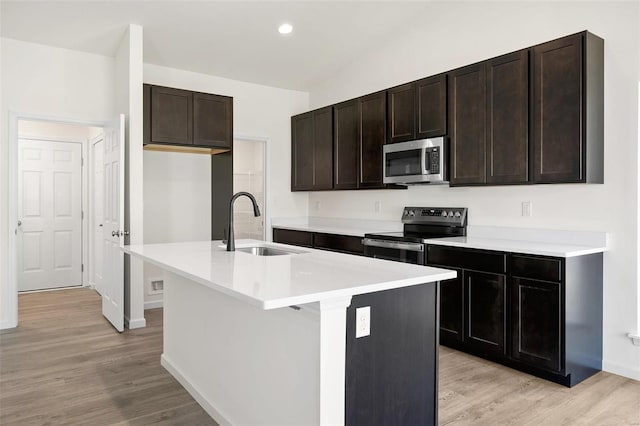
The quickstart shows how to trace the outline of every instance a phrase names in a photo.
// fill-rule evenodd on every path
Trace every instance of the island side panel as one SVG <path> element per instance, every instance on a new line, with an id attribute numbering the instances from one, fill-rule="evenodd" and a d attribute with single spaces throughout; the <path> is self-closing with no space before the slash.
<path id="1" fill-rule="evenodd" d="M 192 395 L 218 423 L 240 425 L 320 425 L 320 316 L 315 312 L 285 308 L 267 311 L 217 292 L 177 275 L 166 272 L 164 304 L 164 349 L 161 363 Z"/>
<path id="2" fill-rule="evenodd" d="M 367 425 L 437 425 L 437 395 L 438 377 L 437 373 L 439 316 L 438 309 L 439 283 L 429 283 L 420 285 L 355 296 L 347 311 L 346 399 L 346 411 L 345 422 L 346 426 Z M 356 308 L 371 306 L 371 335 L 355 339 Z"/>

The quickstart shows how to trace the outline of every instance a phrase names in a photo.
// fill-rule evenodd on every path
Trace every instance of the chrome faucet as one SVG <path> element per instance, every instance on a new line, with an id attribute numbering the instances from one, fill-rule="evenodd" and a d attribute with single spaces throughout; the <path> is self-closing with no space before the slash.
<path id="1" fill-rule="evenodd" d="M 236 199 L 241 196 L 246 196 L 252 201 L 254 213 L 255 218 L 260 216 L 260 211 L 256 200 L 254 196 L 247 192 L 238 192 L 232 196 L 229 205 L 229 215 L 228 230 L 226 251 L 235 251 L 234 223 L 233 214 L 233 206 Z"/>

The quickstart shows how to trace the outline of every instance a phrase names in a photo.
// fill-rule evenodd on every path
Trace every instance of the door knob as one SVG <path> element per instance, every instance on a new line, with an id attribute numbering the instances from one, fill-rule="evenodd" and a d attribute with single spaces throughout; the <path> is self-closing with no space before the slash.
<path id="1" fill-rule="evenodd" d="M 112 237 L 119 236 L 120 236 L 120 232 L 118 231 L 112 231 Z"/>
<path id="2" fill-rule="evenodd" d="M 22 221 L 20 220 L 18 220 L 17 224 L 19 228 L 22 224 Z"/>
<path id="3" fill-rule="evenodd" d="M 103 227 L 103 224 L 99 224 L 99 227 Z"/>
<path id="4" fill-rule="evenodd" d="M 121 231 L 121 235 L 123 236 L 127 236 L 129 235 L 129 231 L 128 231 L 124 230 L 126 231 Z"/>

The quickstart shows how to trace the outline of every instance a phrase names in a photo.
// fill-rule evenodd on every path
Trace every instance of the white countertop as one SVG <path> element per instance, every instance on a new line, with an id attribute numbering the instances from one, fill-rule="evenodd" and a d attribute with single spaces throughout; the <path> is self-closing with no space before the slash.
<path id="1" fill-rule="evenodd" d="M 257 256 L 239 251 L 227 252 L 220 241 L 209 241 L 123 246 L 122 251 L 208 287 L 265 309 L 271 309 L 304 304 L 455 278 L 457 272 L 443 269 L 409 264 L 279 244 L 248 240 L 237 240 L 236 249 L 249 246 L 264 246 L 294 250 L 299 254 L 276 256 Z"/>
<path id="2" fill-rule="evenodd" d="M 605 251 L 606 247 L 562 244 L 543 242 L 488 238 L 468 237 L 452 237 L 426 240 L 426 244 L 431 245 L 448 246 L 489 250 L 557 257 L 572 257 L 586 255 Z"/>
<path id="3" fill-rule="evenodd" d="M 403 227 L 401 222 L 397 221 L 366 220 L 354 219 L 329 218 L 310 217 L 306 218 L 274 218 L 272 221 L 273 228 L 294 230 L 361 237 L 366 233 L 383 232 L 393 232 L 402 231 Z"/>

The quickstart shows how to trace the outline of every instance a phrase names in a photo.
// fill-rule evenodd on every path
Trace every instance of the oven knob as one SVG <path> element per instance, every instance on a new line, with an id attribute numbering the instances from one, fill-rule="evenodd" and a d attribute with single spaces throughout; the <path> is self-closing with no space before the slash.
<path id="1" fill-rule="evenodd" d="M 461 216 L 460 212 L 455 212 L 454 216 L 456 217 L 454 218 L 460 218 Z"/>
<path id="2" fill-rule="evenodd" d="M 449 211 L 449 217 L 451 217 L 451 219 L 454 215 L 453 211 Z"/>
<path id="3" fill-rule="evenodd" d="M 410 215 L 408 216 L 413 216 L 411 217 L 415 216 L 415 212 L 413 210 L 409 210 L 408 214 Z"/>
<path id="4" fill-rule="evenodd" d="M 443 217 L 447 217 L 447 212 L 445 211 L 443 211 L 441 215 Z"/>
<path id="5" fill-rule="evenodd" d="M 405 209 L 404 212 L 404 216 L 408 216 L 409 214 L 409 210 Z"/>

